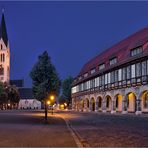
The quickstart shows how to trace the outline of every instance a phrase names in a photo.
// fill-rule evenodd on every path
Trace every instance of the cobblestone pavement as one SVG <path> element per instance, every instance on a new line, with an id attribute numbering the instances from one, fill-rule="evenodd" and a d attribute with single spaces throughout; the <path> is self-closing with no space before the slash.
<path id="1" fill-rule="evenodd" d="M 106 114 L 100 113 L 87 113 L 83 112 L 83 113 L 69 111 L 69 112 L 64 111 L 60 113 L 57 113 L 62 117 L 69 121 L 73 128 L 78 132 L 82 139 L 86 140 L 88 144 L 92 147 L 148 147 L 148 115 L 139 116 L 133 115 L 114 115 L 107 113 Z"/>
<path id="2" fill-rule="evenodd" d="M 48 122 L 49 120 L 48 124 L 45 124 L 43 118 L 44 114 L 40 112 L 34 111 L 0 111 L 0 147 L 51 147 L 75 147 L 77 146 L 66 125 L 64 120 L 61 118 L 54 117 L 50 116 Z"/>

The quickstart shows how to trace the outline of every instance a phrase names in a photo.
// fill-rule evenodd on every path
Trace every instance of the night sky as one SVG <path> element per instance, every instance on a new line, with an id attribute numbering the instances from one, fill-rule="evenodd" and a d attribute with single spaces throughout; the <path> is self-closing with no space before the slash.
<path id="1" fill-rule="evenodd" d="M 10 45 L 11 53 L 11 79 L 18 79 L 23 78 L 25 81 L 25 86 L 30 87 L 31 85 L 31 80 L 29 76 L 30 71 L 37 60 L 39 54 L 46 50 L 47 50 L 50 56 L 52 61 L 56 68 L 62 80 L 63 79 L 70 75 L 75 76 L 77 75 L 82 67 L 87 61 L 95 56 L 99 53 L 133 33 L 143 28 L 148 26 L 148 2 L 101 2 L 97 1 L 91 2 L 77 1 L 73 2 L 69 1 L 65 2 L 28 2 L 0 2 L 0 6 L 5 8 L 5 18 Z"/>

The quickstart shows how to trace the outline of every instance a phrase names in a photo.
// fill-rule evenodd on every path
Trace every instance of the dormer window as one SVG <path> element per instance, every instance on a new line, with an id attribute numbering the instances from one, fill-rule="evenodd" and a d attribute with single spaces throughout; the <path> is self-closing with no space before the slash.
<path id="1" fill-rule="evenodd" d="M 96 69 L 95 68 L 91 70 L 91 74 L 92 74 L 96 72 Z"/>
<path id="2" fill-rule="evenodd" d="M 141 53 L 142 53 L 142 47 L 138 47 L 131 50 L 131 56 L 135 56 Z"/>
<path id="3" fill-rule="evenodd" d="M 117 63 L 117 58 L 115 57 L 116 58 L 112 58 L 110 61 L 110 65 L 113 65 Z"/>
<path id="4" fill-rule="evenodd" d="M 85 79 L 88 75 L 88 73 L 85 73 L 84 76 Z"/>
<path id="5" fill-rule="evenodd" d="M 105 64 L 104 63 L 100 65 L 99 66 L 99 70 L 101 70 L 105 68 Z"/>
<path id="6" fill-rule="evenodd" d="M 81 80 L 83 78 L 81 76 L 77 79 Z"/>

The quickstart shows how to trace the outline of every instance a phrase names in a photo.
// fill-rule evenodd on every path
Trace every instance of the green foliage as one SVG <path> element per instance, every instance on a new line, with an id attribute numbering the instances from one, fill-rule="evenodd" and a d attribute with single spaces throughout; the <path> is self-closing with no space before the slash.
<path id="1" fill-rule="evenodd" d="M 17 88 L 16 87 L 12 85 L 11 87 L 11 85 L 7 85 L 7 87 L 5 87 L 5 92 L 7 93 L 8 99 L 11 103 L 18 103 L 20 99 L 20 95 Z"/>
<path id="2" fill-rule="evenodd" d="M 16 87 L 8 84 L 6 83 L 4 83 L 0 82 L 0 105 L 5 104 L 6 107 L 8 103 L 8 102 L 12 104 L 19 103 L 20 97 L 19 93 Z"/>
<path id="3" fill-rule="evenodd" d="M 41 101 L 47 98 L 47 96 L 51 93 L 53 93 L 58 96 L 60 89 L 60 80 L 57 73 L 55 68 L 54 65 L 52 65 L 50 57 L 49 58 L 48 54 L 46 50 L 43 54 L 38 57 L 38 61 L 37 62 L 33 67 L 30 73 L 30 77 L 32 78 L 33 85 L 33 89 L 34 97 L 39 100 Z"/>
<path id="4" fill-rule="evenodd" d="M 71 87 L 73 80 L 73 79 L 70 75 L 69 77 L 65 79 L 62 83 L 62 94 L 60 98 L 59 97 L 59 102 L 63 102 L 61 103 L 65 102 L 69 104 L 71 101 Z"/>

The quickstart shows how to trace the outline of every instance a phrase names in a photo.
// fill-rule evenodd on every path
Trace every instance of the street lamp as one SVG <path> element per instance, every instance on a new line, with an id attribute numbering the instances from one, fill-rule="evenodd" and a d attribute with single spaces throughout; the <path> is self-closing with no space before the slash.
<path id="1" fill-rule="evenodd" d="M 51 101 L 47 101 L 47 104 L 50 105 L 51 103 Z"/>
<path id="2" fill-rule="evenodd" d="M 54 95 L 51 95 L 50 98 L 51 101 L 55 100 L 54 99 Z"/>
<path id="3" fill-rule="evenodd" d="M 53 116 L 53 103 L 54 105 L 55 96 L 54 95 L 50 95 L 49 97 L 50 101 L 50 105 L 52 106 L 51 110 L 52 109 L 51 115 L 52 114 Z"/>

